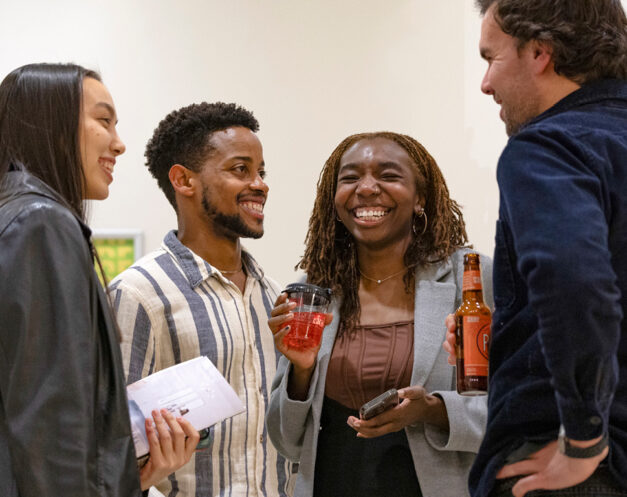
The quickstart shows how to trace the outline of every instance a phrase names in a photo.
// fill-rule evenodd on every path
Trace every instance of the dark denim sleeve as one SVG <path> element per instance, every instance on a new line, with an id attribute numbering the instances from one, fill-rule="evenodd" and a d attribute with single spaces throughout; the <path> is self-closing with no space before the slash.
<path id="1" fill-rule="evenodd" d="M 538 318 L 540 342 L 547 366 L 552 376 L 560 417 L 569 437 L 583 441 L 599 436 L 607 429 L 609 410 L 618 375 L 616 351 L 619 343 L 621 318 L 620 295 L 608 245 L 610 207 L 606 182 L 610 176 L 604 165 L 596 162 L 582 144 L 558 128 L 539 130 L 530 127 L 511 139 L 500 160 L 497 175 L 503 203 L 501 211 L 507 216 L 518 261 L 517 270 L 527 286 L 529 303 Z"/>

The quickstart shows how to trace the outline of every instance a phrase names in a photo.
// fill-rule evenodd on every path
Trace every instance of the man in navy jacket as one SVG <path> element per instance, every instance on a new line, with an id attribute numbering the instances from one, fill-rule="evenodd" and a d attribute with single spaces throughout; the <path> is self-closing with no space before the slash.
<path id="1" fill-rule="evenodd" d="M 490 359 L 489 409 L 487 432 L 470 475 L 470 489 L 473 497 L 514 495 L 519 497 L 534 489 L 552 489 L 540 495 L 627 495 L 627 21 L 620 0 L 476 0 L 483 17 L 480 52 L 489 65 L 480 88 L 500 105 L 500 113 L 510 139 L 498 162 L 497 177 L 501 196 L 494 260 L 494 292 L 495 302 Z M 574 494 L 558 490 L 574 486 L 578 489 Z"/>

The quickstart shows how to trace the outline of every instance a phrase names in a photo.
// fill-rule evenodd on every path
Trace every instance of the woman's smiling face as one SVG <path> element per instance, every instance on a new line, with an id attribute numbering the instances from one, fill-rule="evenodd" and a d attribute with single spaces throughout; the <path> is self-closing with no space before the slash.
<path id="1" fill-rule="evenodd" d="M 404 148 L 392 140 L 381 137 L 359 140 L 347 149 L 340 161 L 335 199 L 335 207 L 339 218 L 358 244 L 363 244 L 373 248 L 381 248 L 397 243 L 411 243 L 413 216 L 420 211 L 423 202 L 416 188 L 416 169 L 412 160 Z"/>
<path id="2" fill-rule="evenodd" d="M 106 87 L 97 79 L 86 77 L 83 82 L 82 106 L 79 127 L 79 143 L 82 165 L 85 178 L 85 198 L 102 200 L 108 197 L 110 184 L 113 180 L 113 171 L 117 156 L 125 152 L 125 147 L 116 130 L 117 117 L 112 98 Z"/>

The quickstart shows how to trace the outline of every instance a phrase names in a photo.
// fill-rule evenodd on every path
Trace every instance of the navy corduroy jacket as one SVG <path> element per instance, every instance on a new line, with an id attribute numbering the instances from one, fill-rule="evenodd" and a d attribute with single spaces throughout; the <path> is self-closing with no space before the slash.
<path id="1" fill-rule="evenodd" d="M 528 123 L 510 139 L 499 161 L 497 175 L 500 192 L 500 205 L 494 259 L 494 288 L 495 311 L 493 316 L 487 432 L 470 475 L 470 487 L 473 497 L 487 496 L 494 483 L 495 474 L 513 452 L 529 444 L 556 439 L 560 424 L 564 425 L 568 438 L 587 441 L 609 431 L 610 446 L 609 465 L 618 482 L 627 489 L 627 286 L 627 81 L 604 80 L 585 85 Z"/>

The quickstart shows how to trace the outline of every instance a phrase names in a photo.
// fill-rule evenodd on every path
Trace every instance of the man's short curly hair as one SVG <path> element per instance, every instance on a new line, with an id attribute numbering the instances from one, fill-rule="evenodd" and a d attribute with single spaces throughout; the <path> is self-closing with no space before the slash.
<path id="1" fill-rule="evenodd" d="M 193 171 L 198 171 L 213 149 L 211 142 L 211 137 L 214 132 L 237 126 L 245 127 L 256 133 L 259 128 L 259 123 L 251 112 L 236 104 L 219 102 L 213 103 L 203 102 L 199 104 L 193 104 L 171 112 L 159 123 L 147 145 L 145 153 L 147 167 L 173 207 L 177 210 L 174 189 L 169 180 L 169 170 L 175 164 L 180 164 Z"/>
<path id="2" fill-rule="evenodd" d="M 482 15 L 494 5 L 495 19 L 505 33 L 517 39 L 521 48 L 530 40 L 544 42 L 552 47 L 555 72 L 581 84 L 604 78 L 627 79 L 627 18 L 620 0 L 475 0 Z"/>

